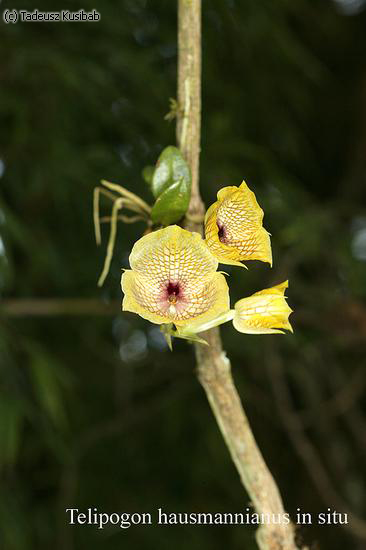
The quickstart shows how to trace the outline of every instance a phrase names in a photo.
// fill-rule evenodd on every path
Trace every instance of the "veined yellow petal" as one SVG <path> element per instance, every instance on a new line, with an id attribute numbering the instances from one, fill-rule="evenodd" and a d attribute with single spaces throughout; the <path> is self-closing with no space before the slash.
<path id="1" fill-rule="evenodd" d="M 122 305 L 122 310 L 137 313 L 142 317 L 156 324 L 173 323 L 177 326 L 187 325 L 193 321 L 203 323 L 229 309 L 229 290 L 224 276 L 217 272 L 201 280 L 192 281 L 189 291 L 184 294 L 183 303 L 169 303 L 161 291 L 160 287 L 155 285 L 149 276 L 127 270 L 123 273 L 121 281 L 122 289 L 125 294 Z"/>
<path id="2" fill-rule="evenodd" d="M 153 232 L 141 238 L 134 244 L 129 259 L 131 267 L 134 271 L 142 273 L 147 273 L 147 268 L 150 277 L 160 277 L 164 276 L 171 279 L 178 278 L 182 275 L 189 276 L 192 274 L 196 276 L 204 276 L 215 271 L 218 266 L 218 261 L 209 251 L 204 241 L 199 234 L 185 230 L 175 225 L 173 225 Z"/>
<path id="3" fill-rule="evenodd" d="M 127 270 L 122 274 L 121 285 L 124 296 L 122 303 L 122 310 L 136 313 L 145 319 L 156 324 L 161 324 L 169 322 L 166 316 L 162 314 L 156 304 L 158 298 L 155 287 L 151 283 L 148 276 L 136 273 L 131 270 Z"/>
<path id="4" fill-rule="evenodd" d="M 293 332 L 292 327 L 288 319 L 292 311 L 290 307 L 288 306 L 284 292 L 288 285 L 288 280 L 271 288 L 265 289 L 256 293 L 249 297 L 239 300 L 235 305 L 235 313 L 233 321 L 234 327 L 240 332 L 251 334 L 283 333 L 283 329 Z"/>
<path id="5" fill-rule="evenodd" d="M 205 218 L 205 236 L 207 245 L 212 254 L 217 258 L 220 263 L 242 267 L 246 267 L 244 264 L 240 263 L 240 254 L 238 249 L 230 246 L 220 241 L 218 233 L 219 229 L 217 223 L 217 213 L 220 202 L 216 202 L 207 210 Z"/>
<path id="6" fill-rule="evenodd" d="M 143 237 L 134 245 L 130 258 L 131 269 L 124 272 L 121 281 L 122 289 L 125 295 L 122 306 L 123 310 L 134 312 L 154 323 L 173 323 L 178 326 L 183 326 L 197 319 L 204 321 L 218 315 L 229 308 L 229 296 L 228 287 L 224 276 L 216 271 L 219 262 L 212 255 L 199 234 L 184 230 L 177 226 L 171 226 Z"/>
<path id="7" fill-rule="evenodd" d="M 272 264 L 272 256 L 269 233 L 262 227 L 263 215 L 263 210 L 259 207 L 254 194 L 243 181 L 240 187 L 231 186 L 221 189 L 217 196 L 218 200 L 208 209 L 205 219 L 205 234 L 207 245 L 221 263 L 240 265 L 239 261 L 258 260 Z"/>
<path id="8" fill-rule="evenodd" d="M 217 198 L 219 202 L 221 202 L 225 199 L 229 197 L 239 189 L 237 186 L 228 186 L 219 190 L 217 194 Z"/>
<path id="9" fill-rule="evenodd" d="M 207 321 L 215 317 L 221 313 L 229 309 L 230 305 L 229 294 L 229 289 L 224 275 L 216 272 L 211 276 L 207 277 L 203 285 L 197 285 L 197 292 L 193 289 L 188 295 L 189 305 L 180 318 L 173 321 L 176 325 L 185 325 L 191 322 L 193 319 L 202 323 Z"/>
<path id="10" fill-rule="evenodd" d="M 284 296 L 284 292 L 288 287 L 288 280 L 284 281 L 284 282 L 269 288 L 265 289 L 264 289 L 253 294 L 253 296 L 257 296 L 269 294 L 270 295 L 278 294 L 276 295 Z"/>

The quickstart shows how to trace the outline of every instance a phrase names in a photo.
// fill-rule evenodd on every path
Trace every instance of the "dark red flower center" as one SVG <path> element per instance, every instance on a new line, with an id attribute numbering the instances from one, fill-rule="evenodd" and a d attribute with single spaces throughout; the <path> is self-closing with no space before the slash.
<path id="1" fill-rule="evenodd" d="M 217 221 L 218 232 L 218 236 L 220 241 L 224 243 L 225 243 L 226 239 L 226 234 L 224 226 L 218 222 Z"/>
<path id="2" fill-rule="evenodd" d="M 168 301 L 173 304 L 177 302 L 178 295 L 180 294 L 180 290 L 179 283 L 175 283 L 169 282 L 167 286 L 167 293 Z"/>

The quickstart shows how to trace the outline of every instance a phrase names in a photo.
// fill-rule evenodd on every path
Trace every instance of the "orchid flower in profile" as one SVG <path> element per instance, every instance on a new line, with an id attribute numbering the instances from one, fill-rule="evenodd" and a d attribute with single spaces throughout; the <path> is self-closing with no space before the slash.
<path id="1" fill-rule="evenodd" d="M 135 243 L 129 258 L 131 270 L 127 270 L 122 274 L 121 284 L 124 295 L 122 310 L 133 312 L 156 324 L 173 324 L 178 328 L 197 320 L 205 322 L 229 310 L 229 292 L 225 277 L 217 271 L 218 261 L 212 254 L 199 234 L 185 230 L 173 224 L 144 236 Z"/>
<path id="2" fill-rule="evenodd" d="M 240 332 L 248 334 L 263 334 L 284 333 L 283 329 L 293 332 L 292 326 L 289 321 L 289 316 L 293 311 L 288 305 L 284 293 L 286 288 L 288 288 L 288 280 L 284 282 L 273 287 L 265 289 L 255 293 L 249 297 L 239 300 L 235 305 L 233 319 L 233 326 Z"/>
<path id="3" fill-rule="evenodd" d="M 286 301 L 285 290 L 288 286 L 288 280 L 273 287 L 262 290 L 248 297 L 242 299 L 235 303 L 234 308 L 222 313 L 215 318 L 202 322 L 195 320 L 182 328 L 178 327 L 178 333 L 180 337 L 192 335 L 205 331 L 228 321 L 233 321 L 234 328 L 242 333 L 251 334 L 264 334 L 283 333 L 284 329 L 293 332 L 292 326 L 289 321 L 289 316 L 292 312 Z"/>
<path id="4" fill-rule="evenodd" d="M 205 236 L 208 247 L 222 264 L 238 265 L 245 268 L 241 261 L 252 260 L 258 260 L 269 263 L 272 267 L 272 254 L 269 234 L 263 227 L 262 223 L 264 214 L 257 202 L 255 195 L 244 182 L 238 187 L 234 186 L 224 187 L 217 194 L 217 200 L 207 211 L 205 218 Z"/>

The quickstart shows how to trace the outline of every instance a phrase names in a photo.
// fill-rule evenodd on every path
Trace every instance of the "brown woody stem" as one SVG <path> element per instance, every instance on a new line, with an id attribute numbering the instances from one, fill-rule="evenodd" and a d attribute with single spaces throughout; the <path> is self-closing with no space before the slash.
<path id="1" fill-rule="evenodd" d="M 209 348 L 200 344 L 195 344 L 198 378 L 206 393 L 208 400 L 242 482 L 257 513 L 269 515 L 270 519 L 279 515 L 283 517 L 285 513 L 279 491 L 257 445 L 232 378 L 230 362 L 223 350 L 218 327 L 201 334 L 208 340 Z M 177 142 L 190 167 L 192 176 L 192 195 L 185 225 L 188 229 L 202 233 L 203 229 L 201 221 L 205 209 L 199 191 L 199 169 L 201 106 L 201 0 L 178 0 L 178 97 Z M 294 529 L 291 523 L 274 524 L 273 520 L 270 524 L 264 524 L 257 530 L 256 537 L 260 550 L 295 550 L 297 547 L 294 541 Z"/>

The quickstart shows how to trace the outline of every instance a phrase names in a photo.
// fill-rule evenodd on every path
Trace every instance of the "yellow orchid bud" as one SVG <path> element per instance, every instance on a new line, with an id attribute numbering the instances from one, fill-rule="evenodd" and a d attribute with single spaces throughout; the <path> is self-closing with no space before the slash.
<path id="1" fill-rule="evenodd" d="M 278 285 L 258 292 L 249 297 L 239 300 L 235 305 L 235 311 L 233 319 L 233 326 L 240 332 L 250 334 L 260 334 L 283 333 L 284 329 L 294 332 L 288 319 L 292 311 L 288 305 L 284 294 L 285 290 L 288 286 L 288 280 Z"/>
<path id="2" fill-rule="evenodd" d="M 244 180 L 239 187 L 233 186 L 222 188 L 217 195 L 217 201 L 207 211 L 205 219 L 205 234 L 206 242 L 211 251 L 218 259 L 220 263 L 244 266 L 239 262 L 249 260 L 258 260 L 269 263 L 272 267 L 272 254 L 269 233 L 262 227 L 263 211 L 258 204 L 254 193 L 248 187 Z"/>
<path id="3" fill-rule="evenodd" d="M 229 296 L 228 287 L 224 276 L 217 272 L 218 261 L 210 252 L 201 236 L 173 225 L 144 236 L 135 243 L 129 258 L 131 269 L 124 272 L 121 281 L 124 296 L 122 307 L 123 311 L 131 311 L 156 324 L 173 323 L 177 326 L 184 326 L 197 319 L 204 322 L 229 309 Z"/>

